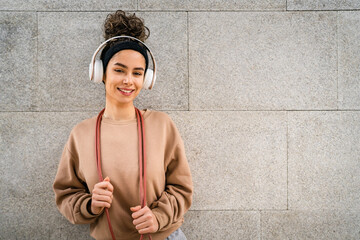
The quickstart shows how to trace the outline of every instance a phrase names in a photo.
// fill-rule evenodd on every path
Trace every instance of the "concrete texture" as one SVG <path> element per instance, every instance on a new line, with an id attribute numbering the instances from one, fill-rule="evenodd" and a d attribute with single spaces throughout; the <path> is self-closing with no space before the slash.
<path id="1" fill-rule="evenodd" d="M 337 105 L 337 74 L 336 13 L 308 13 L 273 13 L 211 12 L 199 13 L 189 13 L 189 48 L 190 96 L 190 110 L 267 110 L 300 109 L 304 110 L 323 109 L 336 109 Z"/>
<path id="2" fill-rule="evenodd" d="M 96 110 L 101 109 L 104 105 L 105 97 L 103 84 L 92 84 L 89 79 L 89 65 L 92 55 L 102 40 L 101 24 L 107 13 L 90 13 L 60 12 L 58 13 L 39 13 L 38 19 L 39 23 L 38 57 L 39 65 L 39 95 L 37 105 L 39 110 L 66 111 L 74 111 L 86 109 Z"/>
<path id="3" fill-rule="evenodd" d="M 62 12 L 60 13 L 39 13 L 39 78 L 40 82 L 38 108 L 43 111 L 47 109 L 54 111 L 63 111 L 100 110 L 104 105 L 104 84 L 91 84 L 88 75 L 88 67 L 93 53 L 103 40 L 102 35 L 102 25 L 107 13 L 82 13 Z M 136 102 L 139 107 L 147 108 L 183 110 L 188 108 L 188 94 L 186 52 L 182 50 L 186 47 L 186 13 L 145 13 L 138 15 L 146 17 L 146 22 L 151 30 L 151 37 L 147 43 L 158 61 L 157 82 L 153 90 L 142 92 Z M 66 25 L 62 24 L 66 21 Z"/>
<path id="4" fill-rule="evenodd" d="M 360 9 L 360 2 L 357 0 L 287 0 L 287 10 L 349 10 Z"/>
<path id="5" fill-rule="evenodd" d="M 92 0 L 79 0 L 75 1 L 67 0 L 58 0 L 54 1 L 42 0 L 29 0 L 25 1 L 21 0 L 11 0 L 13 1 L 5 0 L 0 0 L 0 10 L 13 11 L 88 11 L 95 10 L 99 11 L 103 10 L 112 11 L 115 9 L 133 10 L 137 10 L 137 0 L 123 0 L 119 1 L 113 0 L 104 0 L 100 1 Z"/>
<path id="6" fill-rule="evenodd" d="M 139 0 L 139 9 L 144 10 L 285 10 L 286 6 L 286 0 L 271 0 L 273 1 L 265 0 L 259 0 L 255 1 L 249 0 L 229 0 L 225 1 L 221 0 L 187 0 L 183 1 L 161 0 Z"/>
<path id="7" fill-rule="evenodd" d="M 262 228 L 261 239 L 265 240 L 302 239 L 334 240 L 341 239 L 360 239 L 360 215 L 359 211 L 330 211 L 319 210 L 315 211 L 266 211 L 261 213 L 261 224 Z"/>
<path id="8" fill-rule="evenodd" d="M 90 113 L 48 113 L 0 113 L 0 120 L 1 138 L 0 144 L 1 160 L 0 180 L 1 184 L 0 207 L 1 211 L 0 218 L 0 239 L 56 239 L 63 238 L 78 239 L 80 235 L 82 240 L 89 235 L 88 228 L 83 227 L 78 229 L 70 225 L 65 218 L 60 215 L 56 208 L 52 186 L 53 181 L 61 155 L 62 151 L 71 129 L 76 123 L 88 117 L 95 115 Z M 75 230 L 73 231 L 64 231 L 64 229 Z"/>
<path id="9" fill-rule="evenodd" d="M 246 211 L 242 212 L 236 211 L 189 211 L 185 216 L 185 221 L 182 229 L 188 239 L 236 239 L 259 239 L 260 235 L 260 213 L 253 211 Z"/>
<path id="10" fill-rule="evenodd" d="M 37 57 L 36 53 L 37 45 L 36 39 L 37 31 L 37 26 L 36 13 L 1 13 L 0 16 L 0 77 L 2 85 L 0 89 L 0 111 L 6 111 L 15 110 L 19 111 L 30 110 L 34 108 L 33 101 L 36 95 L 37 75 L 36 66 L 37 68 Z"/>
<path id="11" fill-rule="evenodd" d="M 338 56 L 338 69 L 339 105 L 339 109 L 353 109 L 360 110 L 360 37 L 360 12 L 342 12 L 338 14 Z"/>
<path id="12" fill-rule="evenodd" d="M 360 211 L 360 147 L 359 143 L 360 129 L 360 112 L 290 112 L 289 117 L 288 173 L 289 191 L 289 209 L 294 210 L 338 209 L 347 210 L 355 210 Z"/>
<path id="13" fill-rule="evenodd" d="M 153 13 L 139 13 L 138 15 L 145 19 L 145 23 L 149 27 L 151 32 L 150 37 L 147 42 L 156 59 L 157 69 L 157 78 L 155 87 L 151 90 L 142 92 L 135 103 L 143 108 L 148 108 L 166 110 L 188 110 L 188 65 L 187 61 L 188 57 L 187 48 L 187 14 L 182 12 L 155 12 Z"/>
<path id="14" fill-rule="evenodd" d="M 274 209 L 286 209 L 286 170 L 286 114 L 281 112 L 170 112 L 171 116 L 179 128 L 184 140 L 190 165 L 192 170 L 195 191 L 192 209 L 197 210 L 235 210 Z"/>

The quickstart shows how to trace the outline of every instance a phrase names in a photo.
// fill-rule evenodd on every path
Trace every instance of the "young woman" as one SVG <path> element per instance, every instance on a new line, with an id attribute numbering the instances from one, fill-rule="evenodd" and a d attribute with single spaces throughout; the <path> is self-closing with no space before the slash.
<path id="1" fill-rule="evenodd" d="M 59 211 L 73 224 L 90 224 L 91 237 L 98 239 L 186 239 L 180 228 L 185 213 L 191 205 L 193 188 L 189 166 L 185 155 L 183 142 L 173 122 L 165 113 L 149 110 L 138 111 L 134 106 L 134 100 L 142 90 L 144 83 L 144 77 L 148 70 L 150 60 L 147 53 L 149 50 L 142 44 L 149 34 L 149 30 L 144 25 L 143 21 L 134 14 L 127 14 L 121 10 L 107 16 L 105 23 L 105 40 L 117 36 L 131 36 L 115 39 L 108 42 L 101 52 L 101 58 L 106 96 L 105 108 L 99 115 L 81 122 L 73 128 L 64 149 L 53 186 Z"/>

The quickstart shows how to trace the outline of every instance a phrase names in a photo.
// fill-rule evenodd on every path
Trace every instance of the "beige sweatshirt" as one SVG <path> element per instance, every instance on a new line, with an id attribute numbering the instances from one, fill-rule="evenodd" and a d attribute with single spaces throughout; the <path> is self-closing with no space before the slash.
<path id="1" fill-rule="evenodd" d="M 183 216 L 191 205 L 193 188 L 190 171 L 186 157 L 182 140 L 172 120 L 164 113 L 147 110 L 142 112 L 144 117 L 147 164 L 147 204 L 152 210 L 158 221 L 159 225 L 159 231 L 151 235 L 153 240 L 164 239 L 179 227 L 183 221 Z M 98 181 L 95 152 L 95 133 L 96 117 L 83 121 L 74 127 L 64 149 L 53 186 L 57 205 L 60 212 L 71 222 L 75 224 L 90 224 L 91 236 L 97 239 L 111 239 L 105 212 L 104 211 L 98 215 L 91 215 L 87 210 L 86 206 L 91 197 L 91 192 L 94 186 Z M 103 118 L 101 125 L 101 156 L 103 177 L 109 176 L 114 189 L 113 196 L 113 201 L 109 212 L 116 239 L 130 239 L 138 240 L 140 236 L 132 223 L 130 207 L 140 205 L 139 188 L 138 139 L 136 120 L 121 122 Z"/>

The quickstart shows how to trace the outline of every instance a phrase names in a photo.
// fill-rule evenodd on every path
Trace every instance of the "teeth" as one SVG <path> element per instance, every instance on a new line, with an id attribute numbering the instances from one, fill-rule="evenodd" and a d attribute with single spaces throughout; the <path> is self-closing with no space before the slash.
<path id="1" fill-rule="evenodd" d="M 121 91 L 127 93 L 131 93 L 132 91 L 133 90 L 128 90 L 118 89 Z"/>

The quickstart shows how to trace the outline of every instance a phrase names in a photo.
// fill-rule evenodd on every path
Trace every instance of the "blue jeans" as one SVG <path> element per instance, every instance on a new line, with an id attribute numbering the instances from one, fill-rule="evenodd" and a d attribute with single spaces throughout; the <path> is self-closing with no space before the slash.
<path id="1" fill-rule="evenodd" d="M 180 228 L 178 228 L 178 229 L 171 234 L 171 235 L 166 238 L 166 240 L 187 240 L 186 236 L 184 234 Z"/>

